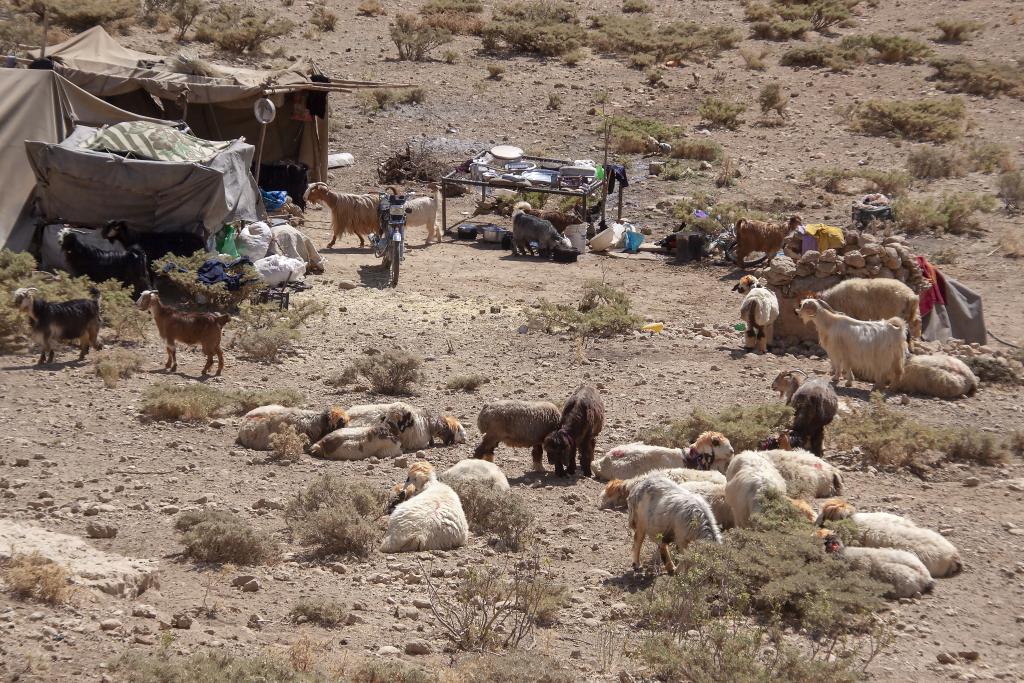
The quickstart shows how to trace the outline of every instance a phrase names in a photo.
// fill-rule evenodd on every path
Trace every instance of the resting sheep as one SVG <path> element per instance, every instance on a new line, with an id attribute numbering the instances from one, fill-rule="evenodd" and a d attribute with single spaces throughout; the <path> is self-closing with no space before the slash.
<path id="1" fill-rule="evenodd" d="M 485 488 L 500 491 L 510 491 L 510 486 L 506 477 L 498 466 L 485 460 L 475 459 L 465 459 L 440 474 L 440 480 L 456 489 L 468 485 L 475 485 Z"/>
<path id="2" fill-rule="evenodd" d="M 772 383 L 772 389 L 778 392 L 795 411 L 791 429 L 801 443 L 805 444 L 809 450 L 819 457 L 823 455 L 824 428 L 832 422 L 838 410 L 838 398 L 834 389 L 825 377 L 809 377 L 801 371 L 796 370 L 780 373 Z"/>
<path id="3" fill-rule="evenodd" d="M 33 337 L 41 347 L 41 354 L 36 364 L 50 363 L 54 361 L 54 340 L 78 341 L 80 349 L 79 360 L 83 360 L 91 347 L 98 350 L 102 348 L 98 336 L 101 324 L 99 311 L 100 293 L 97 288 L 90 288 L 91 299 L 78 299 L 55 303 L 48 302 L 38 296 L 38 291 L 34 288 L 19 288 L 14 293 L 14 307 L 28 315 Z"/>
<path id="4" fill-rule="evenodd" d="M 542 256 L 548 256 L 556 246 L 572 247 L 566 238 L 562 237 L 550 222 L 537 217 L 525 212 L 532 207 L 526 202 L 519 202 L 514 207 L 512 218 L 512 255 L 536 255 L 529 242 L 537 242 Z"/>
<path id="5" fill-rule="evenodd" d="M 674 543 L 679 551 L 683 551 L 692 541 L 704 540 L 721 544 L 721 535 L 714 515 L 708 503 L 699 495 L 685 489 L 667 477 L 651 476 L 640 481 L 629 494 L 627 499 L 629 528 L 633 530 L 632 563 L 634 571 L 640 570 L 640 553 L 646 537 L 658 543 L 660 556 L 669 574 L 674 574 L 675 566 L 668 549 L 669 543 Z"/>
<path id="6" fill-rule="evenodd" d="M 866 572 L 874 579 L 892 586 L 891 596 L 895 598 L 909 598 L 919 594 L 930 592 L 936 583 L 925 566 L 913 553 L 890 548 L 854 547 L 846 547 L 835 533 L 826 533 L 824 537 L 826 552 L 837 555 L 854 567 Z"/>
<path id="7" fill-rule="evenodd" d="M 918 295 L 904 283 L 890 278 L 849 278 L 816 295 L 817 299 L 826 303 L 833 309 L 856 319 L 867 321 L 888 319 L 894 317 L 902 318 L 906 323 L 909 330 L 911 339 L 919 339 L 921 335 L 921 321 Z"/>
<path id="8" fill-rule="evenodd" d="M 756 451 L 769 460 L 787 483 L 787 491 L 794 492 L 803 489 L 815 498 L 821 498 L 839 495 L 843 489 L 842 475 L 839 470 L 819 457 L 805 450 L 799 449 L 783 450 Z"/>
<path id="9" fill-rule="evenodd" d="M 785 480 L 770 461 L 759 452 L 745 451 L 732 458 L 726 472 L 727 481 L 725 489 L 726 500 L 733 512 L 735 526 L 742 528 L 749 526 L 751 516 L 761 512 L 761 500 L 763 496 L 776 494 L 782 496 L 786 494 L 787 489 Z"/>
<path id="10" fill-rule="evenodd" d="M 593 464 L 594 473 L 600 480 L 627 479 L 655 470 L 673 468 L 688 468 L 698 470 L 711 469 L 716 461 L 720 460 L 726 463 L 734 452 L 728 439 L 719 432 L 703 432 L 689 447 L 676 449 L 650 445 L 639 442 L 618 446 L 610 450 Z M 724 473 L 724 463 L 718 471 Z"/>
<path id="11" fill-rule="evenodd" d="M 907 393 L 946 399 L 956 399 L 974 395 L 979 385 L 979 379 L 967 365 L 958 358 L 944 354 L 931 354 L 929 355 L 911 355 L 906 361 L 902 378 L 895 386 L 895 390 Z"/>
<path id="12" fill-rule="evenodd" d="M 373 457 L 385 458 L 396 457 L 402 453 L 401 444 L 401 434 L 413 421 L 412 414 L 404 410 L 392 410 L 374 426 L 360 427 L 348 427 L 332 431 L 310 447 L 311 455 L 330 460 L 361 460 Z"/>
<path id="13" fill-rule="evenodd" d="M 511 447 L 532 447 L 533 470 L 543 472 L 543 444 L 545 437 L 559 427 L 561 416 L 559 409 L 552 403 L 543 401 L 533 402 L 517 400 L 500 400 L 488 404 L 479 413 L 477 425 L 482 437 L 481 442 L 474 451 L 473 457 L 493 462 L 495 448 L 502 443 Z"/>
<path id="14" fill-rule="evenodd" d="M 959 552 L 954 545 L 937 532 L 917 525 L 911 520 L 894 514 L 878 512 L 856 512 L 851 504 L 839 499 L 824 502 L 818 517 L 818 523 L 848 519 L 856 526 L 858 542 L 863 546 L 873 548 L 893 548 L 913 553 L 924 565 L 932 577 L 943 578 L 955 575 L 962 571 L 963 565 Z"/>
<path id="15" fill-rule="evenodd" d="M 330 432 L 348 426 L 348 417 L 344 410 L 338 407 L 332 407 L 322 411 L 307 410 L 276 405 L 267 405 L 250 410 L 243 418 L 236 442 L 245 447 L 257 450 L 271 450 L 270 437 L 282 430 L 285 425 L 292 425 L 298 433 L 306 435 L 310 444 L 315 443 Z"/>
<path id="16" fill-rule="evenodd" d="M 550 433 L 544 440 L 543 447 L 549 461 L 554 467 L 557 476 L 574 475 L 576 470 L 576 454 L 578 450 L 580 467 L 584 476 L 592 476 L 591 465 L 598 435 L 603 427 L 605 409 L 603 401 L 597 389 L 590 385 L 580 385 L 566 401 L 561 414 L 559 429 Z"/>
<path id="17" fill-rule="evenodd" d="M 906 328 L 903 319 L 894 317 L 887 320 L 861 321 L 836 312 L 825 303 L 814 299 L 804 299 L 796 311 L 802 321 L 813 323 L 818 332 L 819 344 L 826 350 L 831 365 L 833 382 L 837 382 L 844 374 L 847 378 L 846 386 L 851 386 L 856 374 L 864 377 L 871 376 L 874 380 L 876 390 L 897 385 L 902 378 L 904 370 L 906 350 Z"/>
<path id="18" fill-rule="evenodd" d="M 744 275 L 733 290 L 745 293 L 740 309 L 740 317 L 746 325 L 745 338 L 745 345 L 748 349 L 756 347 L 757 353 L 761 354 L 765 353 L 767 346 L 773 344 L 774 324 L 780 313 L 780 309 L 777 297 L 773 292 L 760 284 L 753 276 Z"/>
<path id="19" fill-rule="evenodd" d="M 330 209 L 332 217 L 332 238 L 326 248 L 333 248 L 338 238 L 347 233 L 355 234 L 359 239 L 361 247 L 365 246 L 364 236 L 377 233 L 379 228 L 379 219 L 378 215 L 379 199 L 378 194 L 349 194 L 333 192 L 325 183 L 317 182 L 309 185 L 303 196 L 304 201 L 325 205 Z"/>
<path id="20" fill-rule="evenodd" d="M 433 468 L 429 463 L 420 461 L 411 465 L 405 484 L 398 493 L 403 501 L 394 508 L 389 517 L 386 535 L 381 546 L 381 551 L 386 553 L 452 549 L 465 545 L 468 540 L 468 523 L 459 498 L 451 487 L 438 481 Z"/>
<path id="21" fill-rule="evenodd" d="M 404 452 L 412 452 L 433 446 L 436 439 L 445 445 L 466 443 L 466 431 L 455 417 L 444 415 L 437 416 L 428 411 L 403 402 L 395 402 L 387 404 L 373 404 L 352 406 L 346 411 L 350 420 L 350 426 L 371 426 L 377 424 L 384 415 L 393 410 L 405 410 L 413 416 L 413 420 L 401 433 L 401 444 Z"/>
<path id="22" fill-rule="evenodd" d="M 778 224 L 741 218 L 735 222 L 735 230 L 737 243 L 736 252 L 737 265 L 741 268 L 746 269 L 745 259 L 752 252 L 762 252 L 772 256 L 781 249 L 786 236 L 798 227 L 802 222 L 801 216 L 793 215 L 786 224 Z"/>

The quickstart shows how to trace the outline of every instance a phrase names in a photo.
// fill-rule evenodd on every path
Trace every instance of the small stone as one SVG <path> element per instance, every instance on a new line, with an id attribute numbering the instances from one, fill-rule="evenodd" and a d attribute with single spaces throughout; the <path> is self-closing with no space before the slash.
<path id="1" fill-rule="evenodd" d="M 184 613 L 177 613 L 172 616 L 171 625 L 173 628 L 187 630 L 191 628 L 193 621 L 191 617 Z"/>
<path id="2" fill-rule="evenodd" d="M 118 531 L 118 527 L 110 524 L 104 524 L 91 522 L 86 525 L 86 534 L 89 538 L 98 539 L 105 539 L 116 538 Z"/>
<path id="3" fill-rule="evenodd" d="M 429 643 L 424 640 L 418 639 L 410 641 L 405 644 L 405 653 L 411 655 L 426 655 L 431 654 L 432 649 Z"/>
<path id="4" fill-rule="evenodd" d="M 396 656 L 401 654 L 401 651 L 397 647 L 391 646 L 382 646 L 377 650 L 377 654 L 381 656 Z"/>
<path id="5" fill-rule="evenodd" d="M 99 625 L 100 629 L 104 631 L 111 631 L 117 629 L 121 627 L 121 621 L 112 618 L 101 621 Z"/>
<path id="6" fill-rule="evenodd" d="M 582 659 L 582 653 L 581 649 L 573 649 L 570 654 L 570 658 L 573 659 Z"/>
<path id="7" fill-rule="evenodd" d="M 278 499 L 273 499 L 261 498 L 252 505 L 252 509 L 264 509 L 283 510 L 286 508 L 286 504 L 282 501 Z"/>
<path id="8" fill-rule="evenodd" d="M 430 600 L 422 598 L 414 598 L 411 603 L 416 607 L 421 609 L 425 609 L 430 608 L 431 604 Z"/>
<path id="9" fill-rule="evenodd" d="M 15 458 L 14 466 L 19 467 L 28 467 L 30 463 L 29 458 Z"/>
<path id="10" fill-rule="evenodd" d="M 133 605 L 132 612 L 132 616 L 143 618 L 154 618 L 157 616 L 156 611 L 151 605 L 144 604 Z"/>
<path id="11" fill-rule="evenodd" d="M 226 423 L 223 421 L 218 419 L 214 419 L 209 422 L 209 426 L 213 428 L 218 429 L 225 427 Z"/>
<path id="12" fill-rule="evenodd" d="M 358 614 L 354 612 L 349 612 L 346 618 L 346 624 L 349 625 L 365 624 L 366 622 L 365 618 Z"/>
<path id="13" fill-rule="evenodd" d="M 963 486 L 968 487 L 977 487 L 980 483 L 980 479 L 974 476 L 966 478 L 963 482 Z"/>
<path id="14" fill-rule="evenodd" d="M 133 639 L 135 643 L 147 645 L 151 645 L 155 644 L 155 637 L 151 634 L 146 634 L 140 633 L 134 635 Z"/>
<path id="15" fill-rule="evenodd" d="M 342 280 L 338 282 L 338 288 L 342 290 L 349 290 L 357 288 L 358 286 L 357 284 L 349 280 Z"/>
<path id="16" fill-rule="evenodd" d="M 160 508 L 160 512 L 164 514 L 170 515 L 177 514 L 180 510 L 179 506 L 173 505 L 167 505 Z"/>
<path id="17" fill-rule="evenodd" d="M 942 664 L 954 664 L 958 662 L 957 658 L 955 654 L 944 652 L 942 652 L 937 655 L 937 661 Z"/>
<path id="18" fill-rule="evenodd" d="M 252 581 L 256 580 L 256 577 L 252 575 L 240 575 L 231 580 L 231 585 L 234 587 L 241 587 L 247 584 Z"/>
<path id="19" fill-rule="evenodd" d="M 980 653 L 976 651 L 959 651 L 958 656 L 963 660 L 972 662 L 977 661 L 980 657 Z"/>
<path id="20" fill-rule="evenodd" d="M 407 456 L 400 456 L 393 459 L 393 463 L 394 467 L 399 468 L 406 469 L 409 465 L 409 460 Z"/>
<path id="21" fill-rule="evenodd" d="M 260 585 L 257 579 L 253 579 L 241 587 L 243 592 L 256 592 L 260 589 Z"/>
<path id="22" fill-rule="evenodd" d="M 247 622 L 247 627 L 253 630 L 261 630 L 264 619 L 261 615 L 254 613 L 249 618 Z"/>

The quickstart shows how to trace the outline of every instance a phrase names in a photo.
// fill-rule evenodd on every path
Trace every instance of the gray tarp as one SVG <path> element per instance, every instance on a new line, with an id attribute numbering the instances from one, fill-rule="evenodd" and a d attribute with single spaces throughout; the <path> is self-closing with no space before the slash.
<path id="1" fill-rule="evenodd" d="M 980 295 L 956 280 L 944 275 L 945 287 L 944 292 L 945 304 L 936 304 L 923 320 L 922 338 L 926 340 L 937 340 L 944 341 L 951 338 L 961 339 L 968 342 L 984 344 L 988 342 Z"/>

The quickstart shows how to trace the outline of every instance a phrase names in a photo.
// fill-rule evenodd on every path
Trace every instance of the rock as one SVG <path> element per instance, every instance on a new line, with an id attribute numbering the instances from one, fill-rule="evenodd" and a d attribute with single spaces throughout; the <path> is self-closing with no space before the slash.
<path id="1" fill-rule="evenodd" d="M 155 637 L 151 634 L 138 633 L 140 634 L 134 634 L 133 639 L 135 643 L 146 645 L 151 645 L 155 644 Z"/>
<path id="2" fill-rule="evenodd" d="M 181 511 L 179 506 L 173 505 L 166 505 L 160 508 L 160 512 L 164 514 L 171 515 L 176 514 Z"/>
<path id="3" fill-rule="evenodd" d="M 242 586 L 241 589 L 244 592 L 256 592 L 260 589 L 260 585 L 257 579 L 253 579 Z"/>
<path id="4" fill-rule="evenodd" d="M 406 456 L 400 456 L 393 459 L 393 463 L 394 467 L 404 469 L 408 468 L 409 464 L 409 458 Z"/>
<path id="5" fill-rule="evenodd" d="M 854 250 L 844 255 L 843 259 L 848 268 L 863 268 L 865 265 L 865 259 L 863 255 L 860 251 Z"/>
<path id="6" fill-rule="evenodd" d="M 937 655 L 937 661 L 942 664 L 954 664 L 958 662 L 956 655 L 952 653 L 942 652 Z"/>
<path id="7" fill-rule="evenodd" d="M 813 266 L 817 265 L 821 255 L 817 250 L 808 250 L 802 254 L 799 263 L 802 264 L 808 264 Z"/>
<path id="8" fill-rule="evenodd" d="M 86 534 L 89 538 L 100 539 L 116 538 L 118 531 L 118 527 L 110 524 L 104 524 L 91 522 L 86 525 Z"/>
<path id="9" fill-rule="evenodd" d="M 414 598 L 411 603 L 416 607 L 420 609 L 429 609 L 431 605 L 431 601 L 427 599 L 421 598 Z"/>
<path id="10" fill-rule="evenodd" d="M 657 176 L 661 174 L 664 170 L 664 163 L 657 161 L 652 161 L 649 166 L 649 174 Z"/>
<path id="11" fill-rule="evenodd" d="M 401 651 L 397 647 L 391 646 L 382 646 L 377 650 L 377 654 L 381 656 L 397 656 L 401 654 Z"/>
<path id="12" fill-rule="evenodd" d="M 582 659 L 582 649 L 573 649 L 570 654 L 570 658 L 578 660 L 578 659 Z"/>
<path id="13" fill-rule="evenodd" d="M 264 619 L 261 615 L 254 613 L 249 618 L 247 622 L 247 627 L 253 630 L 261 630 Z"/>
<path id="14" fill-rule="evenodd" d="M 980 479 L 974 476 L 966 478 L 963 482 L 963 486 L 968 487 L 977 487 L 980 483 Z"/>
<path id="15" fill-rule="evenodd" d="M 15 458 L 14 462 L 14 466 L 19 467 L 28 467 L 30 463 L 29 458 L 24 458 L 18 457 L 20 458 Z"/>
<path id="16" fill-rule="evenodd" d="M 191 617 L 184 613 L 175 613 L 171 619 L 171 626 L 176 629 L 187 630 L 191 628 L 193 621 Z"/>
<path id="17" fill-rule="evenodd" d="M 357 284 L 349 280 L 342 280 L 337 283 L 339 289 L 344 290 L 349 290 L 357 288 L 358 286 Z"/>
<path id="18" fill-rule="evenodd" d="M 286 508 L 286 504 L 279 499 L 273 499 L 261 498 L 251 505 L 253 509 L 264 509 L 283 510 Z"/>
<path id="19" fill-rule="evenodd" d="M 252 581 L 256 580 L 256 577 L 252 575 L 240 575 L 231 580 L 231 586 L 236 587 L 240 587 L 245 585 Z"/>
<path id="20" fill-rule="evenodd" d="M 406 642 L 404 649 L 405 653 L 411 655 L 427 655 L 432 653 L 432 646 L 426 641 L 421 639 L 417 639 Z"/>
<path id="21" fill-rule="evenodd" d="M 346 624 L 349 625 L 366 624 L 366 619 L 362 616 L 354 612 L 349 612 L 346 618 Z"/>
<path id="22" fill-rule="evenodd" d="M 712 164 L 706 160 L 702 160 L 699 164 L 699 169 L 703 171 L 708 171 L 713 169 Z"/>
<path id="23" fill-rule="evenodd" d="M 969 662 L 977 661 L 980 657 L 980 653 L 976 651 L 961 651 L 957 653 L 960 658 L 966 661 L 971 661 Z"/>
<path id="24" fill-rule="evenodd" d="M 617 602 L 612 604 L 610 608 L 611 612 L 611 617 L 614 619 L 621 619 L 627 617 L 630 612 L 630 606 L 624 602 Z"/>
<path id="25" fill-rule="evenodd" d="M 156 618 L 156 611 L 152 606 L 145 604 L 138 604 L 133 606 L 132 611 L 132 616 L 143 618 Z"/>
<path id="26" fill-rule="evenodd" d="M 828 262 L 835 263 L 837 260 L 837 254 L 835 249 L 828 249 L 821 253 L 819 258 L 819 262 Z"/>
<path id="27" fill-rule="evenodd" d="M 104 631 L 110 631 L 115 630 L 120 628 L 122 624 L 119 620 L 111 618 L 101 621 L 99 625 L 100 629 Z"/>

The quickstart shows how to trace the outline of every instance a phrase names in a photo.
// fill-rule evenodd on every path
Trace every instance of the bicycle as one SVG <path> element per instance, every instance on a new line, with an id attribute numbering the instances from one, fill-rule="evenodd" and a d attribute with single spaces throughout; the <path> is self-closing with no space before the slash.
<path id="1" fill-rule="evenodd" d="M 376 256 L 382 258 L 384 266 L 389 269 L 391 286 L 398 287 L 401 263 L 404 259 L 405 230 L 407 213 L 406 203 L 414 194 L 400 195 L 396 188 L 389 186 L 380 195 L 380 201 L 378 209 L 379 225 L 378 235 L 370 235 L 370 241 Z"/>

